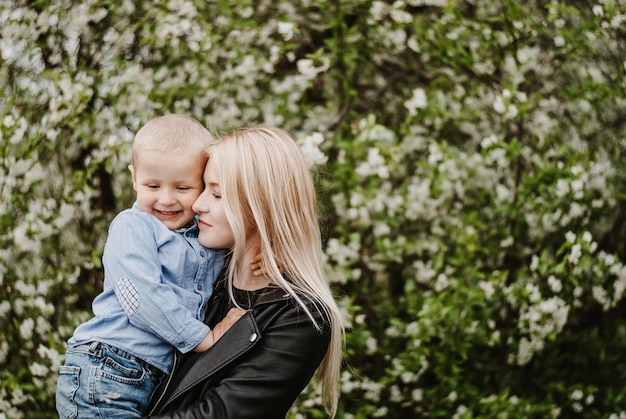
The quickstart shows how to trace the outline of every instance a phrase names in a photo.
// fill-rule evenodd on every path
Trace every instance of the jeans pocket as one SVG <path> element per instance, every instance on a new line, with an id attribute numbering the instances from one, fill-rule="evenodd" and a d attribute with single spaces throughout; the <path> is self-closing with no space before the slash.
<path id="1" fill-rule="evenodd" d="M 111 354 L 114 356 L 107 356 L 104 360 L 102 367 L 102 377 L 106 379 L 119 382 L 128 385 L 135 385 L 141 383 L 144 378 L 144 371 L 142 365 L 136 361 L 124 358 L 117 357 L 116 354 Z"/>
<path id="2" fill-rule="evenodd" d="M 127 411 L 127 418 L 138 416 L 146 407 L 156 383 L 153 377 L 148 372 L 142 362 L 133 357 L 129 357 L 107 350 L 102 359 L 99 370 L 95 378 L 94 387 L 94 394 L 95 402 L 103 417 L 120 417 L 115 415 L 115 411 Z"/>
<path id="3" fill-rule="evenodd" d="M 78 413 L 78 408 L 75 399 L 75 395 L 79 387 L 79 381 L 80 367 L 74 366 L 64 366 L 66 365 L 60 367 L 56 396 L 56 406 L 60 419 L 73 419 L 77 417 Z"/>

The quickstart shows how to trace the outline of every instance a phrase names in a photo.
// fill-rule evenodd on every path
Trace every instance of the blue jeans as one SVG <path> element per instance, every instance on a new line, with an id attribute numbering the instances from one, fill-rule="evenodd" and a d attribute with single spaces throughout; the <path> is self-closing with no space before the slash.
<path id="1" fill-rule="evenodd" d="M 165 375 L 162 371 L 119 349 L 99 342 L 67 348 L 65 363 L 60 369 L 56 395 L 56 407 L 60 418 L 125 418 L 140 417 L 148 405 L 151 395 Z"/>

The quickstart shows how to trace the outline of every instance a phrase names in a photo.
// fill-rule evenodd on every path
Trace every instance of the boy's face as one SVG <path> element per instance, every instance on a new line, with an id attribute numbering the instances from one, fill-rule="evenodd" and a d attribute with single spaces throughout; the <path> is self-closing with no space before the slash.
<path id="1" fill-rule="evenodd" d="M 132 176 L 133 187 L 137 194 L 137 202 L 140 210 L 154 215 L 171 230 L 186 226 L 196 215 L 191 206 L 204 189 L 202 177 L 205 166 L 201 158 L 193 158 L 188 155 L 152 150 L 142 150 L 135 164 L 128 166 Z"/>

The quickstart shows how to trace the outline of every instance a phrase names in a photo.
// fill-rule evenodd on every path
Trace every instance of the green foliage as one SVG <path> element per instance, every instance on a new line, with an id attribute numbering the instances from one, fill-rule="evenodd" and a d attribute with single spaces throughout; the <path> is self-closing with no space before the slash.
<path id="1" fill-rule="evenodd" d="M 280 125 L 296 134 L 317 172 L 328 273 L 349 323 L 339 418 L 400 417 L 476 418 L 481 417 L 625 417 L 626 283 L 626 170 L 625 5 L 620 1 L 542 0 L 522 2 L 507 0 L 308 1 L 90 0 L 85 2 L 0 0 L 1 143 L 0 155 L 0 416 L 15 418 L 53 415 L 56 378 L 66 342 L 76 324 L 89 316 L 90 302 L 101 286 L 101 250 L 112 214 L 133 202 L 127 171 L 132 135 L 141 124 L 164 111 L 192 114 L 217 134 L 232 127 L 260 123 Z M 293 418 L 324 418 L 318 386 L 313 382 L 291 410 Z"/>

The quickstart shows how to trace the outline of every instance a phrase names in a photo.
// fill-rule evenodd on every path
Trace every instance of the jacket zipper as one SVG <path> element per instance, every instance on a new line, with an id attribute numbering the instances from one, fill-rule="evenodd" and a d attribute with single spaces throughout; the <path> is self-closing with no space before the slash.
<path id="1" fill-rule="evenodd" d="M 177 368 L 179 361 L 179 355 L 178 351 L 174 351 L 173 360 L 173 365 L 171 370 L 167 377 L 167 379 L 164 384 L 161 391 L 159 397 L 153 405 L 153 408 L 146 414 L 149 416 L 154 414 L 157 408 L 162 401 L 171 382 L 174 375 L 174 373 Z"/>

